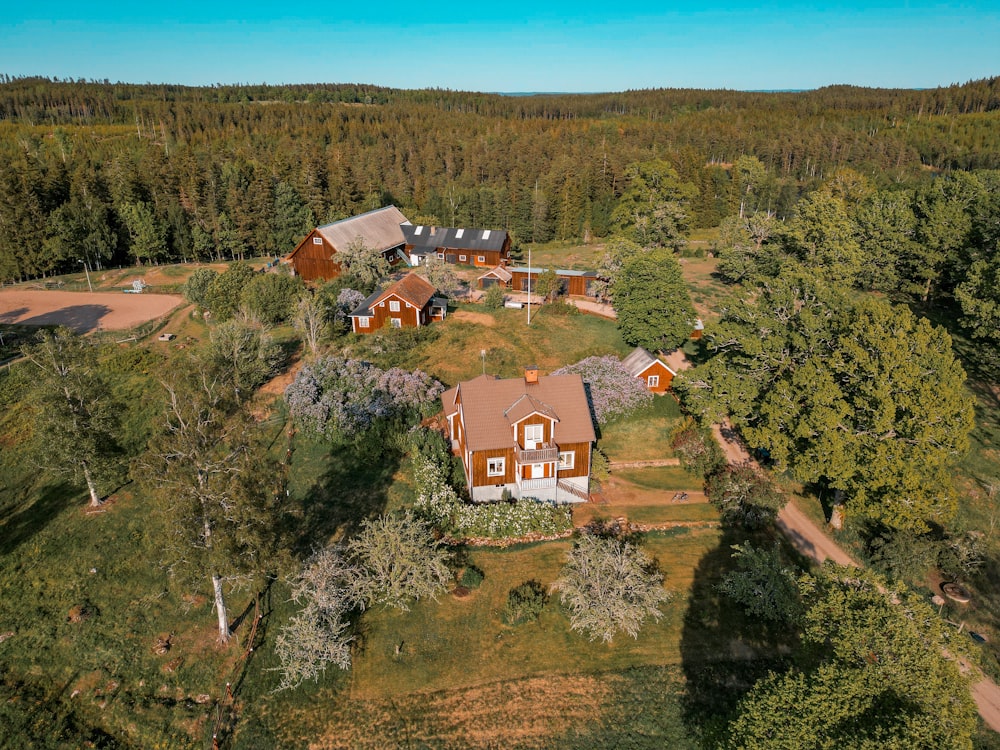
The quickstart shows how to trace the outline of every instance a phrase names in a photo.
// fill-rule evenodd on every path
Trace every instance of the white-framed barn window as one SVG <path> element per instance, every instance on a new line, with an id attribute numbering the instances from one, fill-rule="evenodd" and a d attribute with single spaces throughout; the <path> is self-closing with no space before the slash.
<path id="1" fill-rule="evenodd" d="M 316 245 L 321 245 L 324 243 L 323 242 L 322 238 L 318 236 L 314 236 L 312 240 L 313 244 Z"/>
<path id="2" fill-rule="evenodd" d="M 462 262 L 467 262 L 467 256 L 465 255 L 460 255 L 459 257 L 459 261 Z"/>
<path id="3" fill-rule="evenodd" d="M 559 453 L 559 463 L 558 468 L 561 470 L 573 469 L 575 464 L 575 451 L 564 451 Z"/>
<path id="4" fill-rule="evenodd" d="M 400 302 L 397 300 L 389 300 L 389 307 L 390 311 L 394 312 L 398 312 L 400 309 Z"/>
<path id="5" fill-rule="evenodd" d="M 368 328 L 370 324 L 370 317 L 358 316 L 358 328 Z"/>
<path id="6" fill-rule="evenodd" d="M 390 318 L 391 326 L 398 329 L 402 327 L 402 322 L 400 318 Z"/>
<path id="7" fill-rule="evenodd" d="M 436 255 L 439 260 L 444 260 L 445 258 L 445 254 L 442 252 L 438 252 Z"/>
<path id="8" fill-rule="evenodd" d="M 504 476 L 505 474 L 505 458 L 501 457 L 496 458 L 491 458 L 487 459 L 487 476 L 491 477 Z"/>
<path id="9" fill-rule="evenodd" d="M 486 259 L 485 256 L 477 256 L 477 259 L 479 263 L 485 263 Z"/>
<path id="10" fill-rule="evenodd" d="M 649 375 L 647 378 L 647 387 L 652 388 L 658 387 L 659 383 L 659 375 Z"/>

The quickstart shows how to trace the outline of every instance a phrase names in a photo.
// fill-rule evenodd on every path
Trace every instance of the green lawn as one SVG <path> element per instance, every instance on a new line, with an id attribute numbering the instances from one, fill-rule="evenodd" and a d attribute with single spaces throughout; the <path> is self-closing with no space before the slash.
<path id="1" fill-rule="evenodd" d="M 449 385 L 480 375 L 484 369 L 481 352 L 485 350 L 485 371 L 501 377 L 519 377 L 526 365 L 537 364 L 544 374 L 592 355 L 623 355 L 630 350 L 623 341 L 614 321 L 581 314 L 556 314 L 548 306 L 533 314 L 530 327 L 524 310 L 487 310 L 483 305 L 459 305 L 442 324 L 437 324 L 417 334 L 404 330 L 389 330 L 357 339 L 353 346 L 356 353 L 384 366 L 397 366 L 422 369 Z"/>
<path id="2" fill-rule="evenodd" d="M 562 241 L 554 241 L 548 243 L 532 245 L 531 254 L 531 263 L 533 267 L 585 270 L 596 270 L 601 264 L 604 254 L 604 241 L 596 241 L 589 244 L 581 244 Z M 521 263 L 526 266 L 528 262 L 528 254 L 526 249 Z"/>
<path id="3" fill-rule="evenodd" d="M 613 462 L 626 462 L 659 459 L 672 456 L 669 446 L 670 434 L 682 417 L 679 406 L 671 395 L 655 397 L 649 406 L 601 427 L 599 446 Z"/>

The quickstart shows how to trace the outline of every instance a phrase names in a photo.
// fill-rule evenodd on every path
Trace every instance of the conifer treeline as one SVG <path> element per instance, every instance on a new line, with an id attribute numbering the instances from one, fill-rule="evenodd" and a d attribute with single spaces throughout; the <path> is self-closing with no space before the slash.
<path id="1" fill-rule="evenodd" d="M 835 87 L 800 93 L 663 90 L 584 95 L 508 96 L 438 90 L 405 91 L 364 85 L 238 86 L 189 87 L 0 77 L 0 279 L 24 278 L 100 262 L 158 261 L 287 252 L 310 226 L 393 202 L 412 218 L 456 225 L 504 227 L 521 242 L 603 236 L 625 184 L 628 164 L 662 158 L 698 190 L 689 208 L 695 226 L 712 226 L 739 209 L 740 194 L 731 166 L 741 155 L 757 156 L 769 172 L 757 207 L 789 216 L 797 198 L 839 167 L 850 166 L 883 186 L 925 181 L 934 170 L 1000 168 L 1000 78 L 923 91 Z"/>

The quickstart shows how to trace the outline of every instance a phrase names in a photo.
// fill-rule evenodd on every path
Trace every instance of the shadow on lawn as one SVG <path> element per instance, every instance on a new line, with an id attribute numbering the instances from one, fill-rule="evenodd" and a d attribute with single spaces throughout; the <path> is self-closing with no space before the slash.
<path id="1" fill-rule="evenodd" d="M 359 446 L 336 447 L 331 451 L 325 472 L 305 494 L 301 501 L 301 516 L 291 534 L 293 540 L 293 552 L 300 557 L 308 556 L 314 548 L 322 545 L 335 536 L 351 535 L 365 519 L 374 518 L 383 513 L 387 505 L 389 489 L 403 456 L 397 451 L 372 439 Z"/>
<path id="2" fill-rule="evenodd" d="M 37 498 L 29 504 L 25 505 L 12 504 L 2 511 L 3 516 L 0 520 L 0 555 L 5 555 L 13 551 L 22 543 L 40 531 L 68 505 L 73 497 L 80 494 L 79 489 L 65 482 L 46 485 L 37 490 Z M 21 486 L 11 488 L 11 492 L 21 492 L 23 497 L 29 497 L 34 490 L 27 479 Z"/>
<path id="3" fill-rule="evenodd" d="M 685 616 L 681 642 L 682 667 L 687 685 L 683 714 L 685 723 L 700 738 L 703 748 L 715 748 L 723 744 L 727 724 L 732 719 L 739 702 L 757 681 L 772 671 L 784 671 L 788 665 L 787 653 L 796 636 L 783 626 L 775 626 L 763 620 L 747 617 L 739 606 L 729 600 L 717 589 L 722 577 L 734 568 L 731 545 L 751 543 L 755 546 L 771 546 L 775 538 L 765 532 L 751 532 L 741 529 L 726 528 L 718 546 L 703 557 L 695 571 L 688 610 Z"/>

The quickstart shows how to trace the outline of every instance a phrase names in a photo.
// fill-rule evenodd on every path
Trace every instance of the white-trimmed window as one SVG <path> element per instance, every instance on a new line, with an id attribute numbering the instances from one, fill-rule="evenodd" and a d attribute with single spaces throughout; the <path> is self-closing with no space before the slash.
<path id="1" fill-rule="evenodd" d="M 314 236 L 312 241 L 314 245 L 321 245 L 323 244 L 323 240 L 322 238 L 318 236 Z"/>
<path id="2" fill-rule="evenodd" d="M 402 322 L 400 318 L 390 318 L 391 326 L 398 329 L 402 327 Z"/>
<path id="3" fill-rule="evenodd" d="M 504 476 L 505 474 L 505 458 L 501 457 L 495 458 L 487 458 L 487 476 L 491 477 Z"/>
<path id="4" fill-rule="evenodd" d="M 359 328 L 369 328 L 370 324 L 370 317 L 359 316 L 357 319 Z"/>
<path id="5" fill-rule="evenodd" d="M 647 378 L 647 387 L 652 388 L 658 387 L 659 383 L 659 375 L 649 375 Z"/>
<path id="6" fill-rule="evenodd" d="M 559 462 L 558 466 L 559 470 L 564 470 L 573 469 L 575 464 L 575 451 L 563 451 L 559 453 Z"/>
<path id="7" fill-rule="evenodd" d="M 438 252 L 437 254 L 437 258 L 440 260 L 444 260 L 445 258 L 445 254 L 442 252 Z"/>
<path id="8" fill-rule="evenodd" d="M 485 256 L 478 256 L 478 262 L 483 263 L 485 263 L 486 259 Z"/>
<path id="9" fill-rule="evenodd" d="M 389 307 L 390 311 L 394 312 L 398 312 L 400 309 L 400 304 L 398 300 L 389 300 Z"/>
<path id="10" fill-rule="evenodd" d="M 467 256 L 465 255 L 460 255 L 459 257 L 459 261 L 462 262 L 467 262 Z"/>

